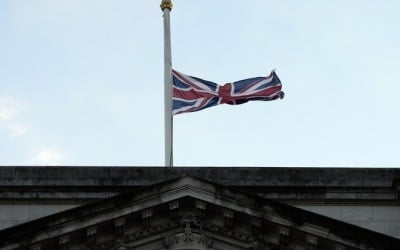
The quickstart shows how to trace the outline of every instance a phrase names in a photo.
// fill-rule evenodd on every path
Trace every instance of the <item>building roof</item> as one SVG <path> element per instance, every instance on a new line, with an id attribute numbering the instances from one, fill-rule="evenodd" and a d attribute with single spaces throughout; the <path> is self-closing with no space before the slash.
<path id="1" fill-rule="evenodd" d="M 400 198 L 400 169 L 373 168 L 238 168 L 189 167 L 170 168 L 160 167 L 0 167 L 0 175 L 0 200 L 10 199 L 17 200 L 41 199 L 45 201 L 54 200 L 73 199 L 85 202 L 105 198 L 128 191 L 133 191 L 157 183 L 186 175 L 197 177 L 235 188 L 240 188 L 245 191 L 267 198 L 293 203 L 311 202 L 318 203 L 350 203 L 399 204 Z"/>
<path id="2" fill-rule="evenodd" d="M 234 248 L 254 248 L 263 245 L 273 248 L 281 245 L 307 247 L 315 247 L 315 249 L 396 249 L 400 243 L 398 239 L 352 225 L 246 192 L 233 185 L 222 184 L 211 180 L 180 173 L 180 177 L 169 178 L 164 176 L 163 181 L 143 184 L 135 190 L 26 223 L 0 231 L 0 249 L 53 249 L 61 244 L 83 244 L 102 249 L 108 249 L 117 242 L 128 249 L 132 248 L 139 249 L 147 244 L 166 244 L 166 239 L 172 236 L 177 243 L 189 231 L 198 237 L 203 237 L 208 244 L 227 244 Z M 169 174 L 181 171 L 167 170 L 157 170 Z M 150 174 L 149 179 L 156 180 L 162 177 Z M 147 170 L 134 169 L 134 172 L 143 174 Z"/>

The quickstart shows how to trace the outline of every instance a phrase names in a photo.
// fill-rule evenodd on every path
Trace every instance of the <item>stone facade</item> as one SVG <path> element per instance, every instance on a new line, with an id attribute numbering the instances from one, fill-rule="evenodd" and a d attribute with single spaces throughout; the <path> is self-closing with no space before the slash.
<path id="1" fill-rule="evenodd" d="M 398 221 L 399 198 L 398 187 L 399 170 L 315 169 L 197 168 L 46 168 L 4 168 L 0 173 L 0 222 L 19 218 L 16 222 L 28 222 L 0 230 L 0 249 L 144 249 L 338 249 L 397 249 L 400 240 L 387 235 L 398 236 L 399 230 L 395 229 Z M 362 222 L 367 224 L 365 228 L 373 229 L 377 222 L 391 223 L 381 230 L 385 235 L 345 223 L 346 219 L 355 224 Z M 357 174 L 358 178 L 353 181 L 346 171 Z M 329 175 L 337 180 L 329 180 Z"/>

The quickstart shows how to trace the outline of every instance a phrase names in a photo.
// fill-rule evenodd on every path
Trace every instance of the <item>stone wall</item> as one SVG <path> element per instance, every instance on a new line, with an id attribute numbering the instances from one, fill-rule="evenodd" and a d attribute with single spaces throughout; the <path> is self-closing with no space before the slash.
<path id="1" fill-rule="evenodd" d="M 49 215 L 72 208 L 77 206 L 72 204 L 65 204 L 61 205 L 55 204 L 12 204 L 11 202 L 8 204 L 0 204 L 0 230 L 9 227 L 20 224 L 26 222 Z"/>
<path id="2" fill-rule="evenodd" d="M 304 209 L 392 236 L 400 238 L 400 206 L 399 191 L 400 169 L 324 168 L 162 168 L 152 167 L 146 168 L 134 167 L 130 168 L 110 167 L 0 167 L 0 229 L 2 229 L 80 205 L 110 197 L 122 193 L 138 190 L 146 186 L 187 175 L 193 176 L 219 183 L 251 194 L 293 205 Z"/>
<path id="3" fill-rule="evenodd" d="M 400 238 L 400 206 L 369 205 L 342 205 L 338 204 L 324 205 L 302 205 L 297 207 L 313 212 L 323 215 L 368 229 L 385 234 Z"/>

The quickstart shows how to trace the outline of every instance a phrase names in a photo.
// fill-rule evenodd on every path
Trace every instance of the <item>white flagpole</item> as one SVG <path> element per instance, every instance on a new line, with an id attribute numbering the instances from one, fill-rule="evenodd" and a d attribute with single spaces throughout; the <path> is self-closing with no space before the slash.
<path id="1" fill-rule="evenodd" d="M 170 12 L 172 9 L 172 4 L 171 0 L 162 0 L 160 7 L 163 12 L 164 26 L 164 102 L 165 134 L 165 167 L 173 167 L 173 128 L 172 105 L 172 68 L 171 49 L 170 26 Z"/>

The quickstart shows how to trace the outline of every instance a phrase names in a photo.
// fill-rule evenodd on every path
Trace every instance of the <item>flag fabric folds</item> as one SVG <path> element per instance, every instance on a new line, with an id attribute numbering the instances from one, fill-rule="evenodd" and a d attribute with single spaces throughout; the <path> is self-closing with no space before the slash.
<path id="1" fill-rule="evenodd" d="M 173 115 L 184 113 L 197 111 L 223 103 L 234 105 L 241 104 L 253 100 L 257 100 L 268 101 L 283 98 L 285 93 L 281 90 L 282 86 L 278 77 L 273 70 L 268 77 L 256 77 L 225 84 L 221 86 L 213 82 L 208 81 L 195 77 L 185 75 L 172 69 L 173 81 Z"/>

